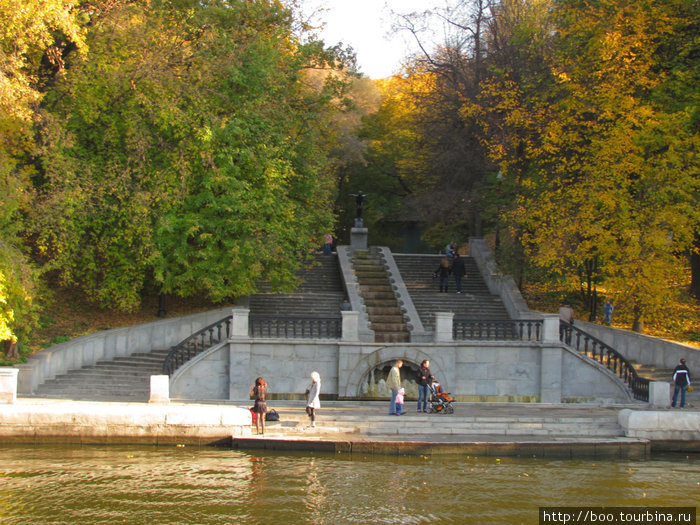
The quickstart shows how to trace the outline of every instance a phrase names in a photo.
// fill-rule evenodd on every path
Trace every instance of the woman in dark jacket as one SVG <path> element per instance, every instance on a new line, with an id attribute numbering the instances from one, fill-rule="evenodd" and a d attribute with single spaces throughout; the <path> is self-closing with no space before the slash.
<path id="1" fill-rule="evenodd" d="M 417 411 L 427 412 L 427 405 L 429 390 L 429 386 L 433 378 L 431 374 L 429 366 L 430 364 L 428 360 L 424 360 L 421 364 L 417 376 L 417 380 L 419 392 L 418 400 Z M 422 408 L 420 407 L 422 402 Z"/>
<path id="2" fill-rule="evenodd" d="M 439 278 L 440 286 L 440 292 L 448 293 L 449 277 L 451 270 L 449 261 L 445 257 L 441 263 L 437 270 L 434 272 L 434 276 Z"/>

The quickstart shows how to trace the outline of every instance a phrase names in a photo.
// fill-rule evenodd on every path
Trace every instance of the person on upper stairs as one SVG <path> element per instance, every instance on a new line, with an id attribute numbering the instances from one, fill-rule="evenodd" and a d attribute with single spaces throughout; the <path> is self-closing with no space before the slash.
<path id="1" fill-rule="evenodd" d="M 681 393 L 680 408 L 684 408 L 685 404 L 686 392 L 691 383 L 691 380 L 689 370 L 686 364 L 686 359 L 680 358 L 680 364 L 674 369 L 673 380 L 675 384 L 674 392 L 671 406 L 675 408 L 679 392 Z"/>
<path id="2" fill-rule="evenodd" d="M 439 268 L 434 272 L 434 278 L 439 278 L 440 287 L 439 291 L 447 293 L 448 291 L 449 280 L 449 276 L 452 271 L 450 265 L 449 260 L 446 258 L 441 261 Z"/>
<path id="3" fill-rule="evenodd" d="M 451 270 L 454 277 L 456 288 L 456 293 L 461 295 L 462 291 L 462 279 L 466 276 L 466 272 L 464 260 L 460 256 L 459 252 L 455 252 L 454 256 Z"/>

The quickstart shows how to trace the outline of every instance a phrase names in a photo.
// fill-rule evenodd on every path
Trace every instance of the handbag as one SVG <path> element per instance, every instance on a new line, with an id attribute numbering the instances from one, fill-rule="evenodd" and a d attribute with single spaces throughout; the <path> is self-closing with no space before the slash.
<path id="1" fill-rule="evenodd" d="M 271 409 L 266 413 L 265 417 L 265 421 L 279 421 L 280 417 L 278 413 L 275 409 Z"/>
<path id="2" fill-rule="evenodd" d="M 692 392 L 694 391 L 694 387 L 692 385 L 688 385 L 687 389 L 686 387 L 686 392 Z"/>

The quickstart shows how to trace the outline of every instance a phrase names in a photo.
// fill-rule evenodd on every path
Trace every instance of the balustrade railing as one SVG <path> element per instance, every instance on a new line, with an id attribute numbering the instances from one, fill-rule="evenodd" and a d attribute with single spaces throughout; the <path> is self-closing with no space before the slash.
<path id="1" fill-rule="evenodd" d="M 541 341 L 542 338 L 543 320 L 507 320 L 503 319 L 493 320 L 478 320 L 462 318 L 453 318 L 453 339 L 458 340 L 528 341 Z"/>
<path id="2" fill-rule="evenodd" d="M 342 318 L 338 316 L 328 316 L 324 317 L 314 316 L 251 316 L 249 320 L 249 330 L 251 338 L 306 338 L 339 339 L 342 335 Z"/>
<path id="3" fill-rule="evenodd" d="M 186 362 L 205 350 L 229 338 L 231 334 L 231 330 L 232 318 L 229 316 L 200 330 L 178 344 L 172 347 L 165 360 L 163 366 L 163 374 L 170 375 Z"/>
<path id="4" fill-rule="evenodd" d="M 623 356 L 609 345 L 590 335 L 575 326 L 565 322 L 560 322 L 560 340 L 580 353 L 602 364 L 617 375 L 631 390 L 635 399 L 649 402 L 649 379 L 640 377 L 630 362 Z"/>

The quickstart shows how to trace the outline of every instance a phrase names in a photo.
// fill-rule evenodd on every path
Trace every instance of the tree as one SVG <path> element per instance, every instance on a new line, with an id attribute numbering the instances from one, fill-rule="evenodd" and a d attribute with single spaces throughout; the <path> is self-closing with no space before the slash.
<path id="1" fill-rule="evenodd" d="M 251 292 L 261 278 L 280 286 L 290 286 L 300 261 L 297 254 L 308 252 L 319 232 L 331 227 L 332 216 L 323 203 L 330 201 L 331 181 L 324 179 L 325 155 L 320 138 L 328 116 L 323 112 L 334 95 L 332 83 L 320 90 L 309 89 L 303 73 L 309 67 L 335 67 L 336 55 L 314 42 L 302 45 L 291 32 L 292 13 L 276 1 L 202 2 L 181 0 L 118 5 L 89 27 L 90 55 L 74 62 L 45 105 L 43 170 L 35 180 L 41 196 L 34 224 L 35 243 L 48 265 L 57 269 L 64 283 L 81 286 L 99 304 L 128 310 L 136 307 L 145 286 L 182 295 L 204 293 L 216 301 Z"/>
<path id="2" fill-rule="evenodd" d="M 39 274 L 25 255 L 21 235 L 24 225 L 23 212 L 31 207 L 30 177 L 33 173 L 32 157 L 35 153 L 34 128 L 37 108 L 44 94 L 44 83 L 54 74 L 62 69 L 64 56 L 71 49 L 82 49 L 84 45 L 78 2 L 62 0 L 0 0 L 0 340 L 15 340 L 26 334 L 36 322 L 38 303 L 34 295 L 39 285 Z"/>
<path id="3" fill-rule="evenodd" d="M 635 314 L 635 329 L 641 329 L 643 318 L 659 311 L 670 291 L 667 283 L 679 270 L 676 253 L 688 247 L 697 218 L 697 168 L 694 137 L 686 111 L 669 112 L 655 101 L 655 91 L 663 80 L 658 73 L 657 51 L 678 20 L 673 7 L 661 2 L 596 2 L 585 6 L 576 1 L 558 2 L 551 14 L 558 31 L 550 67 L 552 81 L 537 86 L 519 81 L 514 84 L 510 103 L 492 104 L 487 112 L 504 123 L 521 121 L 524 115 L 531 131 L 520 136 L 533 138 L 510 148 L 496 148 L 508 177 L 518 181 L 521 186 L 515 208 L 508 212 L 509 221 L 517 226 L 528 257 L 540 266 L 575 271 L 593 260 L 601 261 L 607 288 L 619 294 L 619 302 Z"/>

